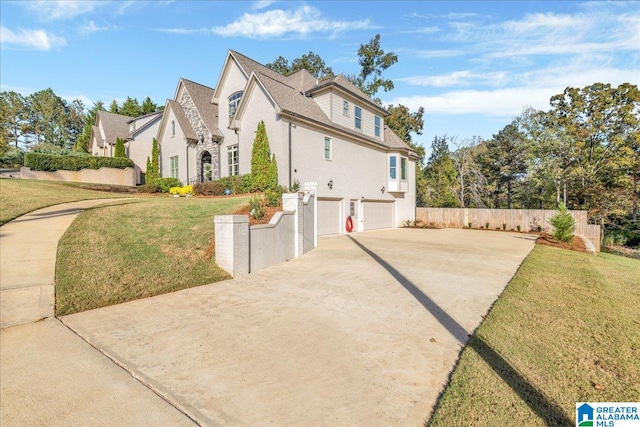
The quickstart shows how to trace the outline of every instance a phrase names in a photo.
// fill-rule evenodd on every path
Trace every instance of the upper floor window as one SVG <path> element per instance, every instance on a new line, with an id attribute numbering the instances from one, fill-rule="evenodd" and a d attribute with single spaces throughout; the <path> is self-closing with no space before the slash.
<path id="1" fill-rule="evenodd" d="M 325 159 L 327 160 L 331 160 L 332 158 L 332 153 L 331 138 L 327 137 L 325 137 L 324 156 Z"/>
<path id="2" fill-rule="evenodd" d="M 375 135 L 376 137 L 380 137 L 381 133 L 381 119 L 379 116 L 375 116 L 374 119 L 374 129 Z"/>
<path id="3" fill-rule="evenodd" d="M 397 158 L 396 156 L 393 156 L 389 157 L 389 178 L 392 179 L 396 179 L 397 173 Z"/>
<path id="4" fill-rule="evenodd" d="M 240 91 L 233 94 L 228 98 L 229 100 L 229 116 L 230 120 L 233 117 L 242 97 L 243 93 L 244 92 Z"/>
<path id="5" fill-rule="evenodd" d="M 408 172 L 407 167 L 408 163 L 407 162 L 407 158 L 403 157 L 401 159 L 401 179 L 403 180 L 407 180 L 407 174 Z"/>
<path id="6" fill-rule="evenodd" d="M 176 130 L 175 123 L 176 122 L 172 120 L 171 125 L 171 136 L 175 136 Z"/>
<path id="7" fill-rule="evenodd" d="M 350 112 L 350 108 L 349 101 L 345 100 L 343 100 L 343 115 L 347 117 L 348 117 Z"/>
<path id="8" fill-rule="evenodd" d="M 356 106 L 355 107 L 355 128 L 360 129 L 362 129 L 362 111 L 360 107 Z"/>

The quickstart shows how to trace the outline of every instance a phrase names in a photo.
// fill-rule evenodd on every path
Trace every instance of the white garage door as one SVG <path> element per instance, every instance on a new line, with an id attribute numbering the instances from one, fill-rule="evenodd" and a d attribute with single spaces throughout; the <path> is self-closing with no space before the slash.
<path id="1" fill-rule="evenodd" d="M 341 228 L 340 213 L 340 208 L 341 200 L 336 200 L 320 199 L 319 197 L 317 205 L 318 211 L 317 215 L 318 225 L 318 235 L 336 234 L 340 233 Z"/>
<path id="2" fill-rule="evenodd" d="M 385 202 L 365 201 L 363 205 L 364 221 L 364 230 L 370 230 L 388 228 L 392 228 L 394 224 L 394 202 Z"/>

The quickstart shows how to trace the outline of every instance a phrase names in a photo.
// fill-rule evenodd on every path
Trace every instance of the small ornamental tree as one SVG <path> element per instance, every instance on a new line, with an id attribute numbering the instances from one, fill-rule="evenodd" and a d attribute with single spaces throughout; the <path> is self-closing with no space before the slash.
<path id="1" fill-rule="evenodd" d="M 118 137 L 116 140 L 115 148 L 114 157 L 125 157 L 126 159 L 126 152 L 123 139 Z"/>
<path id="2" fill-rule="evenodd" d="M 272 154 L 271 160 L 270 162 L 268 182 L 268 186 L 267 188 L 274 190 L 278 185 L 278 169 L 275 154 Z"/>
<path id="3" fill-rule="evenodd" d="M 160 178 L 159 165 L 159 150 L 158 143 L 157 139 L 153 138 L 152 152 L 151 159 L 148 158 L 147 161 L 146 182 L 152 182 Z"/>
<path id="4" fill-rule="evenodd" d="M 548 220 L 554 228 L 553 237 L 561 241 L 568 242 L 573 241 L 575 226 L 575 221 L 564 204 L 560 202 L 558 209 L 558 213 Z"/>
<path id="5" fill-rule="evenodd" d="M 251 173 L 254 189 L 258 191 L 263 191 L 269 187 L 271 183 L 270 180 L 272 174 L 271 157 L 270 148 L 265 126 L 263 121 L 260 121 L 258 125 L 255 138 L 253 143 L 251 163 Z"/>

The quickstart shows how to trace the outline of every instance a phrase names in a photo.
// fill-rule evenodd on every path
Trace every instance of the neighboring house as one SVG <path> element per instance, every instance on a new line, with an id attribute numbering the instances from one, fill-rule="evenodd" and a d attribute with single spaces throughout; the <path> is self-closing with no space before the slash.
<path id="1" fill-rule="evenodd" d="M 98 111 L 96 118 L 96 125 L 92 127 L 90 153 L 95 156 L 112 157 L 115 151 L 116 138 L 122 138 L 125 143 L 127 157 L 133 159 L 136 170 L 136 184 L 144 183 L 144 175 L 146 171 L 146 159 L 151 156 L 152 144 L 153 139 L 157 134 L 163 112 L 156 112 L 135 118 L 106 111 Z"/>
<path id="2" fill-rule="evenodd" d="M 160 111 L 151 113 L 129 120 L 129 132 L 125 139 L 125 145 L 127 157 L 133 160 L 135 165 L 137 177 L 137 183 L 141 184 L 145 183 L 147 160 L 151 158 L 153 139 L 157 136 L 162 118 L 163 112 Z"/>
<path id="3" fill-rule="evenodd" d="M 178 106 L 168 100 L 165 111 L 170 107 L 173 115 L 165 114 L 160 131 L 162 135 L 161 150 L 163 176 L 192 176 L 193 172 L 183 173 L 181 168 L 198 169 L 202 163 L 197 154 L 210 149 L 219 150 L 220 156 L 212 156 L 212 165 L 216 177 L 250 173 L 252 147 L 258 123 L 264 121 L 271 149 L 277 159 L 279 183 L 287 188 L 297 183 L 316 182 L 318 201 L 318 234 L 345 233 L 345 220 L 349 216 L 353 217 L 354 231 L 396 227 L 404 220 L 415 218 L 415 176 L 417 156 L 400 138 L 384 125 L 384 118 L 389 114 L 341 75 L 320 82 L 305 70 L 286 77 L 234 51 L 229 51 L 210 101 L 216 108 L 215 122 L 202 133 L 182 123 Z M 180 80 L 174 103 L 182 98 L 189 89 L 185 79 Z M 215 116 L 204 117 L 206 105 L 196 106 L 203 121 Z M 166 136 L 167 131 L 173 132 L 173 138 Z"/>
<path id="4" fill-rule="evenodd" d="M 160 169 L 162 177 L 176 177 L 184 184 L 193 184 L 220 178 L 219 159 L 219 145 L 223 136 L 218 128 L 218 107 L 211 102 L 214 90 L 206 86 L 181 78 L 178 83 L 173 100 L 167 100 L 162 120 L 159 126 L 158 137 L 161 155 L 161 162 Z"/>

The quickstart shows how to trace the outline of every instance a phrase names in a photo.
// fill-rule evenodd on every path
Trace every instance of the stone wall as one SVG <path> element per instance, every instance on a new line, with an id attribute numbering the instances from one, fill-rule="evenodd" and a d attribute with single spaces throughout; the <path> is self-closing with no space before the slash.
<path id="1" fill-rule="evenodd" d="M 201 159 L 204 152 L 209 152 L 212 159 L 212 180 L 216 180 L 221 177 L 219 168 L 220 162 L 220 154 L 219 145 L 213 142 L 213 136 L 204 123 L 195 104 L 187 91 L 185 90 L 179 103 L 180 103 L 196 135 L 202 135 L 205 139 L 201 142 L 199 142 L 196 148 L 196 160 L 197 182 L 203 181 L 202 176 L 201 163 Z M 191 180 L 191 177 L 186 178 Z"/>

